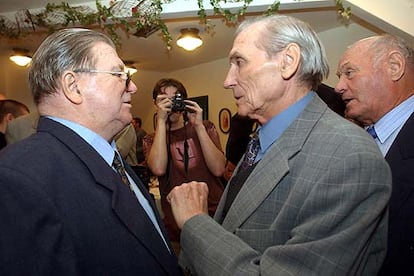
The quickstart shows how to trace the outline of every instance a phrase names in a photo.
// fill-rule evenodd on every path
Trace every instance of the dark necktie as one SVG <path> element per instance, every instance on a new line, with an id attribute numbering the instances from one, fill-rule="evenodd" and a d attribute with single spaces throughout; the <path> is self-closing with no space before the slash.
<path id="1" fill-rule="evenodd" d="M 375 139 L 378 137 L 375 130 L 374 125 L 372 125 L 370 126 L 365 130 Z"/>
<path id="2" fill-rule="evenodd" d="M 115 151 L 114 159 L 112 165 L 116 170 L 117 172 L 121 177 L 123 183 L 128 186 L 132 191 L 132 188 L 127 176 L 126 173 L 125 169 L 121 161 L 121 159 L 118 153 Z"/>
<path id="3" fill-rule="evenodd" d="M 260 144 L 258 132 L 256 132 L 252 137 L 249 142 L 242 162 L 239 169 L 236 174 L 232 178 L 230 182 L 225 203 L 223 209 L 222 217 L 221 218 L 221 222 L 223 221 L 234 200 L 252 171 L 253 171 L 256 157 L 260 148 Z"/>
<path id="4" fill-rule="evenodd" d="M 260 148 L 260 144 L 258 132 L 256 132 L 250 140 L 247 146 L 247 148 L 246 153 L 244 157 L 240 168 L 243 170 L 253 165 L 257 155 Z"/>

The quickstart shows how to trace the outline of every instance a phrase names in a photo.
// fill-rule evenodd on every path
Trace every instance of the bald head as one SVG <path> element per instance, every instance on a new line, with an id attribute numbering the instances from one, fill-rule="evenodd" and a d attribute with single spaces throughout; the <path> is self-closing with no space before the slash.
<path id="1" fill-rule="evenodd" d="M 375 36 L 360 40 L 349 47 L 340 60 L 338 65 L 337 74 L 339 81 L 335 88 L 336 92 L 340 94 L 346 105 L 345 116 L 359 122 L 364 125 L 369 125 L 375 123 L 391 110 L 414 94 L 414 56 L 413 49 L 401 38 L 387 34 L 385 35 Z"/>

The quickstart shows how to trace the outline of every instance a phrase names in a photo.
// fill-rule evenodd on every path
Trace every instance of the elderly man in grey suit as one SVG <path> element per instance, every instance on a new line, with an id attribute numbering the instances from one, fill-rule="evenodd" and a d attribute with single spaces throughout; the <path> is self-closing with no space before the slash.
<path id="1" fill-rule="evenodd" d="M 248 116 L 259 122 L 257 155 L 251 155 L 256 151 L 249 148 L 243 159 L 239 163 L 224 193 L 213 220 L 207 214 L 206 201 L 208 190 L 206 184 L 194 181 L 177 186 L 168 196 L 178 225 L 182 228 L 181 241 L 182 251 L 180 259 L 185 268 L 198 275 L 375 275 L 380 267 L 386 252 L 387 218 L 387 205 L 391 192 L 391 178 L 390 169 L 370 136 L 361 128 L 334 113 L 313 91 L 328 73 L 329 69 L 323 47 L 316 34 L 307 24 L 289 16 L 276 15 L 243 22 L 237 32 L 230 56 L 230 68 L 224 83 L 225 87 L 233 90 L 239 114 Z"/>

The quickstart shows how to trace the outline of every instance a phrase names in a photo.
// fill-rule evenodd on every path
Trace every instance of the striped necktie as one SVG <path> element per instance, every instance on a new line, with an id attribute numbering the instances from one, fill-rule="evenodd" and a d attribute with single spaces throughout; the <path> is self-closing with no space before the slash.
<path id="1" fill-rule="evenodd" d="M 246 154 L 245 155 L 241 165 L 241 169 L 244 170 L 249 167 L 253 165 L 260 148 L 260 144 L 259 137 L 258 133 L 256 132 L 252 137 L 247 146 Z"/>
<path id="2" fill-rule="evenodd" d="M 365 130 L 375 139 L 378 138 L 377 134 L 375 130 L 374 125 L 372 125 L 370 126 Z"/>
<path id="3" fill-rule="evenodd" d="M 121 159 L 118 153 L 115 151 L 114 159 L 112 165 L 120 176 L 123 183 L 128 186 L 132 191 L 132 187 L 129 181 L 124 167 L 121 161 Z"/>

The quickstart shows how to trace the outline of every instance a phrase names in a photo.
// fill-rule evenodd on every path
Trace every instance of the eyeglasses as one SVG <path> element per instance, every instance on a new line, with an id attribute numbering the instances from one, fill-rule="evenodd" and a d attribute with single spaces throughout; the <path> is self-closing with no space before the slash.
<path id="1" fill-rule="evenodd" d="M 76 69 L 72 71 L 76 73 L 104 73 L 111 74 L 111 75 L 119 77 L 125 81 L 126 88 L 128 88 L 129 85 L 131 81 L 131 75 L 129 69 L 127 72 L 109 71 L 102 70 L 86 69 Z"/>

